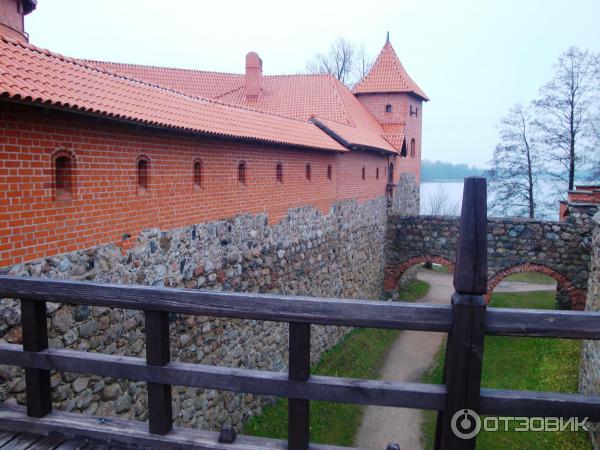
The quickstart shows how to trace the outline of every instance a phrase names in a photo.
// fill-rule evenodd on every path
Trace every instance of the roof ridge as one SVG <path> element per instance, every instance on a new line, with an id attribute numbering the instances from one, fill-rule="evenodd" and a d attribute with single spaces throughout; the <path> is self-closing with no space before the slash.
<path id="1" fill-rule="evenodd" d="M 162 70 L 172 70 L 189 72 L 194 73 L 202 73 L 211 74 L 228 75 L 244 77 L 245 73 L 217 71 L 198 69 L 185 68 L 169 66 L 159 66 L 151 64 L 145 64 L 127 63 L 111 61 L 95 60 L 93 59 L 77 58 L 81 61 L 100 65 L 105 64 L 110 64 L 140 68 L 148 68 Z M 312 73 L 292 73 L 290 74 L 277 74 L 263 75 L 263 77 L 275 78 L 292 77 L 330 77 L 332 74 Z"/>
<path id="2" fill-rule="evenodd" d="M 105 64 L 110 64 L 123 66 L 127 66 L 139 68 L 149 68 L 163 70 L 173 70 L 189 72 L 198 73 L 207 73 L 227 75 L 231 75 L 243 77 L 245 75 L 242 73 L 227 72 L 196 69 L 164 66 L 160 66 L 149 64 L 121 63 L 123 62 L 106 61 L 89 59 L 78 59 L 83 62 L 96 64 L 100 65 Z"/>
<path id="3" fill-rule="evenodd" d="M 142 80 L 106 69 L 100 66 L 89 64 L 84 60 L 63 55 L 25 42 L 10 38 L 0 33 L 0 39 L 11 45 L 16 45 L 26 49 L 40 53 L 49 57 L 53 57 L 65 62 L 74 64 L 92 70 L 136 83 L 171 93 L 203 103 L 212 103 L 218 105 L 251 112 L 303 123 L 308 123 L 306 121 L 273 113 L 219 101 L 213 99 L 189 95 L 172 88 Z"/>

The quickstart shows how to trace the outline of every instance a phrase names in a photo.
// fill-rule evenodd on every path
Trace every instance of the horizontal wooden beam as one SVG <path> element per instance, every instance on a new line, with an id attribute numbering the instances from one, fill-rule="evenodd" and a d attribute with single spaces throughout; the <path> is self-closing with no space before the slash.
<path id="1" fill-rule="evenodd" d="M 560 311 L 504 308 L 497 308 L 489 307 L 486 314 L 486 334 L 493 335 L 518 336 L 551 337 L 582 339 L 600 339 L 600 313 L 588 311 Z"/>
<path id="2" fill-rule="evenodd" d="M 346 300 L 310 297 L 206 291 L 131 285 L 97 284 L 88 282 L 21 277 L 0 276 L 0 298 L 11 298 L 70 303 L 119 308 L 232 318 L 359 327 L 383 328 L 443 332 L 449 331 L 452 319 L 451 306 L 413 304 L 409 303 L 356 300 Z"/>
<path id="3" fill-rule="evenodd" d="M 90 374 L 163 384 L 173 384 L 185 386 L 312 400 L 438 410 L 443 408 L 446 386 L 415 383 L 404 383 L 319 376 L 311 376 L 306 382 L 289 380 L 287 373 L 173 362 L 163 366 L 150 366 L 140 358 L 58 349 L 50 349 L 39 352 L 23 352 L 20 345 L 13 344 L 0 344 L 0 364 L 13 365 L 69 372 Z"/>
<path id="4" fill-rule="evenodd" d="M 137 448 L 170 448 L 204 450 L 287 450 L 287 441 L 238 435 L 234 443 L 218 443 L 218 432 L 201 431 L 189 428 L 175 428 L 166 435 L 152 435 L 147 432 L 147 424 L 141 422 L 78 414 L 55 411 L 42 418 L 31 418 L 26 415 L 25 408 L 18 406 L 0 404 L 0 429 L 18 432 L 34 432 L 41 435 L 63 436 L 67 439 L 82 440 L 86 439 L 98 444 Z M 311 444 L 311 450 L 348 450 L 348 447 L 342 447 L 318 444 Z"/>
<path id="5" fill-rule="evenodd" d="M 483 388 L 481 392 L 481 413 L 494 416 L 535 417 L 577 417 L 581 418 L 589 417 L 590 421 L 600 421 L 600 395 L 570 394 L 554 392 L 542 392 L 507 390 L 502 390 Z"/>

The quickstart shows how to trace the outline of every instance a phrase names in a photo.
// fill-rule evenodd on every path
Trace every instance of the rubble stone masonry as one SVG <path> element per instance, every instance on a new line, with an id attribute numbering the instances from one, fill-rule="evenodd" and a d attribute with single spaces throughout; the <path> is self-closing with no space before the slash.
<path id="1" fill-rule="evenodd" d="M 584 341 L 582 348 L 582 359 L 580 371 L 580 391 L 587 394 L 600 395 L 600 341 Z M 594 216 L 595 226 L 593 234 L 592 247 L 592 256 L 588 288 L 588 294 L 586 306 L 586 310 L 591 311 L 600 311 L 600 212 Z M 591 435 L 593 444 L 595 449 L 600 448 L 600 423 L 594 423 L 591 427 Z"/>
<path id="2" fill-rule="evenodd" d="M 113 244 L 103 245 L 13 266 L 8 272 L 12 275 L 158 286 L 351 298 L 378 299 L 382 297 L 384 256 L 383 250 L 387 213 L 385 196 L 359 204 L 354 199 L 335 203 L 327 215 L 312 207 L 292 209 L 277 224 L 269 225 L 267 214 L 247 215 L 169 230 L 151 229 L 140 232 L 131 248 L 125 250 Z M 179 361 L 279 371 L 287 368 L 287 324 L 253 321 L 216 319 L 173 315 L 171 326 L 172 358 Z M 137 311 L 48 303 L 48 319 L 51 347 L 143 357 L 145 350 L 143 313 Z M 52 373 L 54 407 L 62 410 L 145 420 L 147 415 L 145 383 L 65 373 Z M 177 425 L 216 429 L 226 422 L 231 422 L 239 429 L 245 419 L 260 412 L 267 399 L 251 395 L 201 390 L 173 386 L 174 419 Z M 0 366 L 0 396 L 3 401 L 24 403 L 25 387 L 22 370 L 11 366 Z M 14 343 L 21 342 L 20 311 L 17 301 L 4 300 L 0 308 L 0 341 Z M 311 356 L 314 362 L 348 331 L 342 328 L 313 326 Z M 395 196 L 394 207 L 412 204 L 415 209 L 419 201 L 407 199 L 418 190 L 410 189 Z"/>

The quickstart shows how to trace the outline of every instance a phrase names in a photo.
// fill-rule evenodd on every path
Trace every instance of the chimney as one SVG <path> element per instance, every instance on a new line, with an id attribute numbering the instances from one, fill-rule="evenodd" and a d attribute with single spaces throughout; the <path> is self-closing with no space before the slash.
<path id="1" fill-rule="evenodd" d="M 256 52 L 250 52 L 246 55 L 245 90 L 246 100 L 258 99 L 259 96 L 262 89 L 262 61 Z"/>
<path id="2" fill-rule="evenodd" d="M 24 17 L 35 9 L 37 5 L 37 0 L 0 0 L 0 34 L 1 34 L 7 37 L 23 41 L 28 41 L 28 36 L 24 28 Z"/>

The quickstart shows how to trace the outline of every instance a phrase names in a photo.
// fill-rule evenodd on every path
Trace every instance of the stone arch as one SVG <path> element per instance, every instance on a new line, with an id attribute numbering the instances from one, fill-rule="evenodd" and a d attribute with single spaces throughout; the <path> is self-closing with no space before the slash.
<path id="1" fill-rule="evenodd" d="M 495 274 L 493 278 L 489 279 L 487 285 L 487 292 L 485 296 L 486 303 L 489 303 L 493 291 L 502 280 L 510 275 L 517 273 L 530 272 L 535 272 L 544 274 L 549 276 L 556 280 L 559 286 L 568 294 L 571 304 L 572 310 L 583 310 L 585 305 L 586 297 L 586 293 L 583 289 L 579 289 L 568 279 L 565 276 L 549 267 L 541 264 L 524 263 L 511 266 L 501 270 Z"/>
<path id="2" fill-rule="evenodd" d="M 429 262 L 442 265 L 452 271 L 454 271 L 454 263 L 448 259 L 441 256 L 425 255 L 413 257 L 400 264 L 392 265 L 386 267 L 384 277 L 384 291 L 393 291 L 397 288 L 401 278 L 405 271 L 411 267 Z"/>

